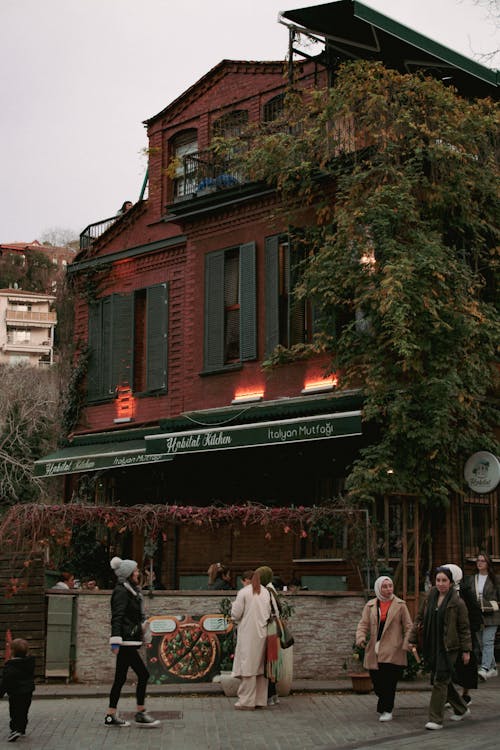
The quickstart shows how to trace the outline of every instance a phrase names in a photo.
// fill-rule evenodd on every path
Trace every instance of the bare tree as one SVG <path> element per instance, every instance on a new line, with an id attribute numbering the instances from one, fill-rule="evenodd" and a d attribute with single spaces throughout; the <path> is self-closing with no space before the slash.
<path id="1" fill-rule="evenodd" d="M 34 476 L 34 461 L 52 449 L 55 443 L 58 413 L 58 380 L 55 370 L 44 370 L 23 366 L 14 366 L 0 365 L 0 509 L 19 502 L 32 502 L 40 499 L 46 489 L 46 484 Z"/>
<path id="2" fill-rule="evenodd" d="M 78 234 L 73 230 L 57 226 L 54 226 L 44 230 L 41 236 L 41 242 L 46 245 L 57 247 L 76 247 L 78 244 Z"/>
<path id="3" fill-rule="evenodd" d="M 500 27 L 500 0 L 473 0 L 473 4 L 484 9 L 486 20 L 492 24 L 492 29 L 498 30 Z M 494 47 L 490 51 L 482 53 L 475 53 L 475 57 L 483 63 L 486 64 L 493 63 L 497 55 L 500 51 L 498 47 Z"/>

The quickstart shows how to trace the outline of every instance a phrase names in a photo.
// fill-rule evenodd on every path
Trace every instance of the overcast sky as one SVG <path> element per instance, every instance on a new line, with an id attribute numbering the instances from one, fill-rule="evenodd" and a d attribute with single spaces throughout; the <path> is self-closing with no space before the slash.
<path id="1" fill-rule="evenodd" d="M 31 241 L 56 226 L 79 233 L 89 223 L 114 215 L 125 199 L 138 200 L 147 162 L 141 152 L 147 144 L 142 120 L 156 114 L 222 59 L 283 60 L 287 51 L 288 36 L 286 28 L 277 22 L 278 12 L 315 4 L 319 2 L 275 0 L 0 0 L 0 242 Z M 500 47 L 498 33 L 483 7 L 470 0 L 364 0 L 365 4 L 470 57 Z"/>

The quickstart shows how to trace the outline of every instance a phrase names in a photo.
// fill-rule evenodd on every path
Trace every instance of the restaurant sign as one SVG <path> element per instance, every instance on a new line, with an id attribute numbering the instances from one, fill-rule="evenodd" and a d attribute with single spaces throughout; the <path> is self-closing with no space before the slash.
<path id="1" fill-rule="evenodd" d="M 181 453 L 197 453 L 215 450 L 277 445 L 305 441 L 329 439 L 362 434 L 360 410 L 326 415 L 290 419 L 286 420 L 227 427 L 216 427 L 180 432 L 146 436 L 146 454 L 164 454 L 172 456 Z"/>
<path id="2" fill-rule="evenodd" d="M 143 446 L 142 450 L 105 453 L 93 453 L 85 455 L 65 456 L 57 456 L 57 454 L 52 458 L 48 457 L 39 461 L 35 462 L 35 476 L 56 476 L 60 475 L 93 471 L 97 470 L 137 466 L 172 460 L 172 457 L 159 454 L 147 455 Z"/>
<path id="3" fill-rule="evenodd" d="M 493 454 L 487 451 L 479 451 L 471 456 L 467 461 L 464 468 L 464 477 L 468 487 L 477 493 L 483 494 L 494 491 L 500 481 L 500 463 L 497 457 Z"/>

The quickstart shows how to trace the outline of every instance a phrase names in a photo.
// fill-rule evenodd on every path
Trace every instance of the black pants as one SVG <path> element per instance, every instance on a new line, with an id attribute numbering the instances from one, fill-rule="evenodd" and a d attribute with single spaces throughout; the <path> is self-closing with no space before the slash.
<path id="1" fill-rule="evenodd" d="M 32 692 L 18 695 L 13 695 L 9 696 L 10 727 L 11 731 L 18 731 L 24 734 L 25 733 L 28 721 L 28 714 L 32 699 Z"/>
<path id="2" fill-rule="evenodd" d="M 110 708 L 116 708 L 120 697 L 121 690 L 126 680 L 129 667 L 134 671 L 138 679 L 136 689 L 136 697 L 137 705 L 144 705 L 146 688 L 149 677 L 149 673 L 140 655 L 137 647 L 129 646 L 120 646 L 116 659 L 115 678 L 111 690 L 109 704 Z"/>
<path id="3" fill-rule="evenodd" d="M 388 663 L 378 663 L 378 670 L 370 670 L 370 674 L 374 688 L 374 691 L 378 698 L 377 709 L 378 713 L 383 713 L 385 712 L 392 713 L 394 705 L 397 683 L 403 673 L 404 667 Z"/>

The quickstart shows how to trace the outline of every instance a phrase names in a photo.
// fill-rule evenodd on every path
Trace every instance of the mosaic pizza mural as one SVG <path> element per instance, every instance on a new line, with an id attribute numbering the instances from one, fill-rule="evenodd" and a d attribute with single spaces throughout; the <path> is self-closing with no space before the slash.
<path id="1" fill-rule="evenodd" d="M 149 618 L 152 638 L 151 643 L 146 646 L 147 665 L 151 675 L 152 684 L 188 682 L 208 682 L 223 669 L 231 668 L 232 651 L 234 651 L 234 635 L 233 626 L 220 613 L 201 617 L 191 616 L 183 617 L 163 616 Z"/>

